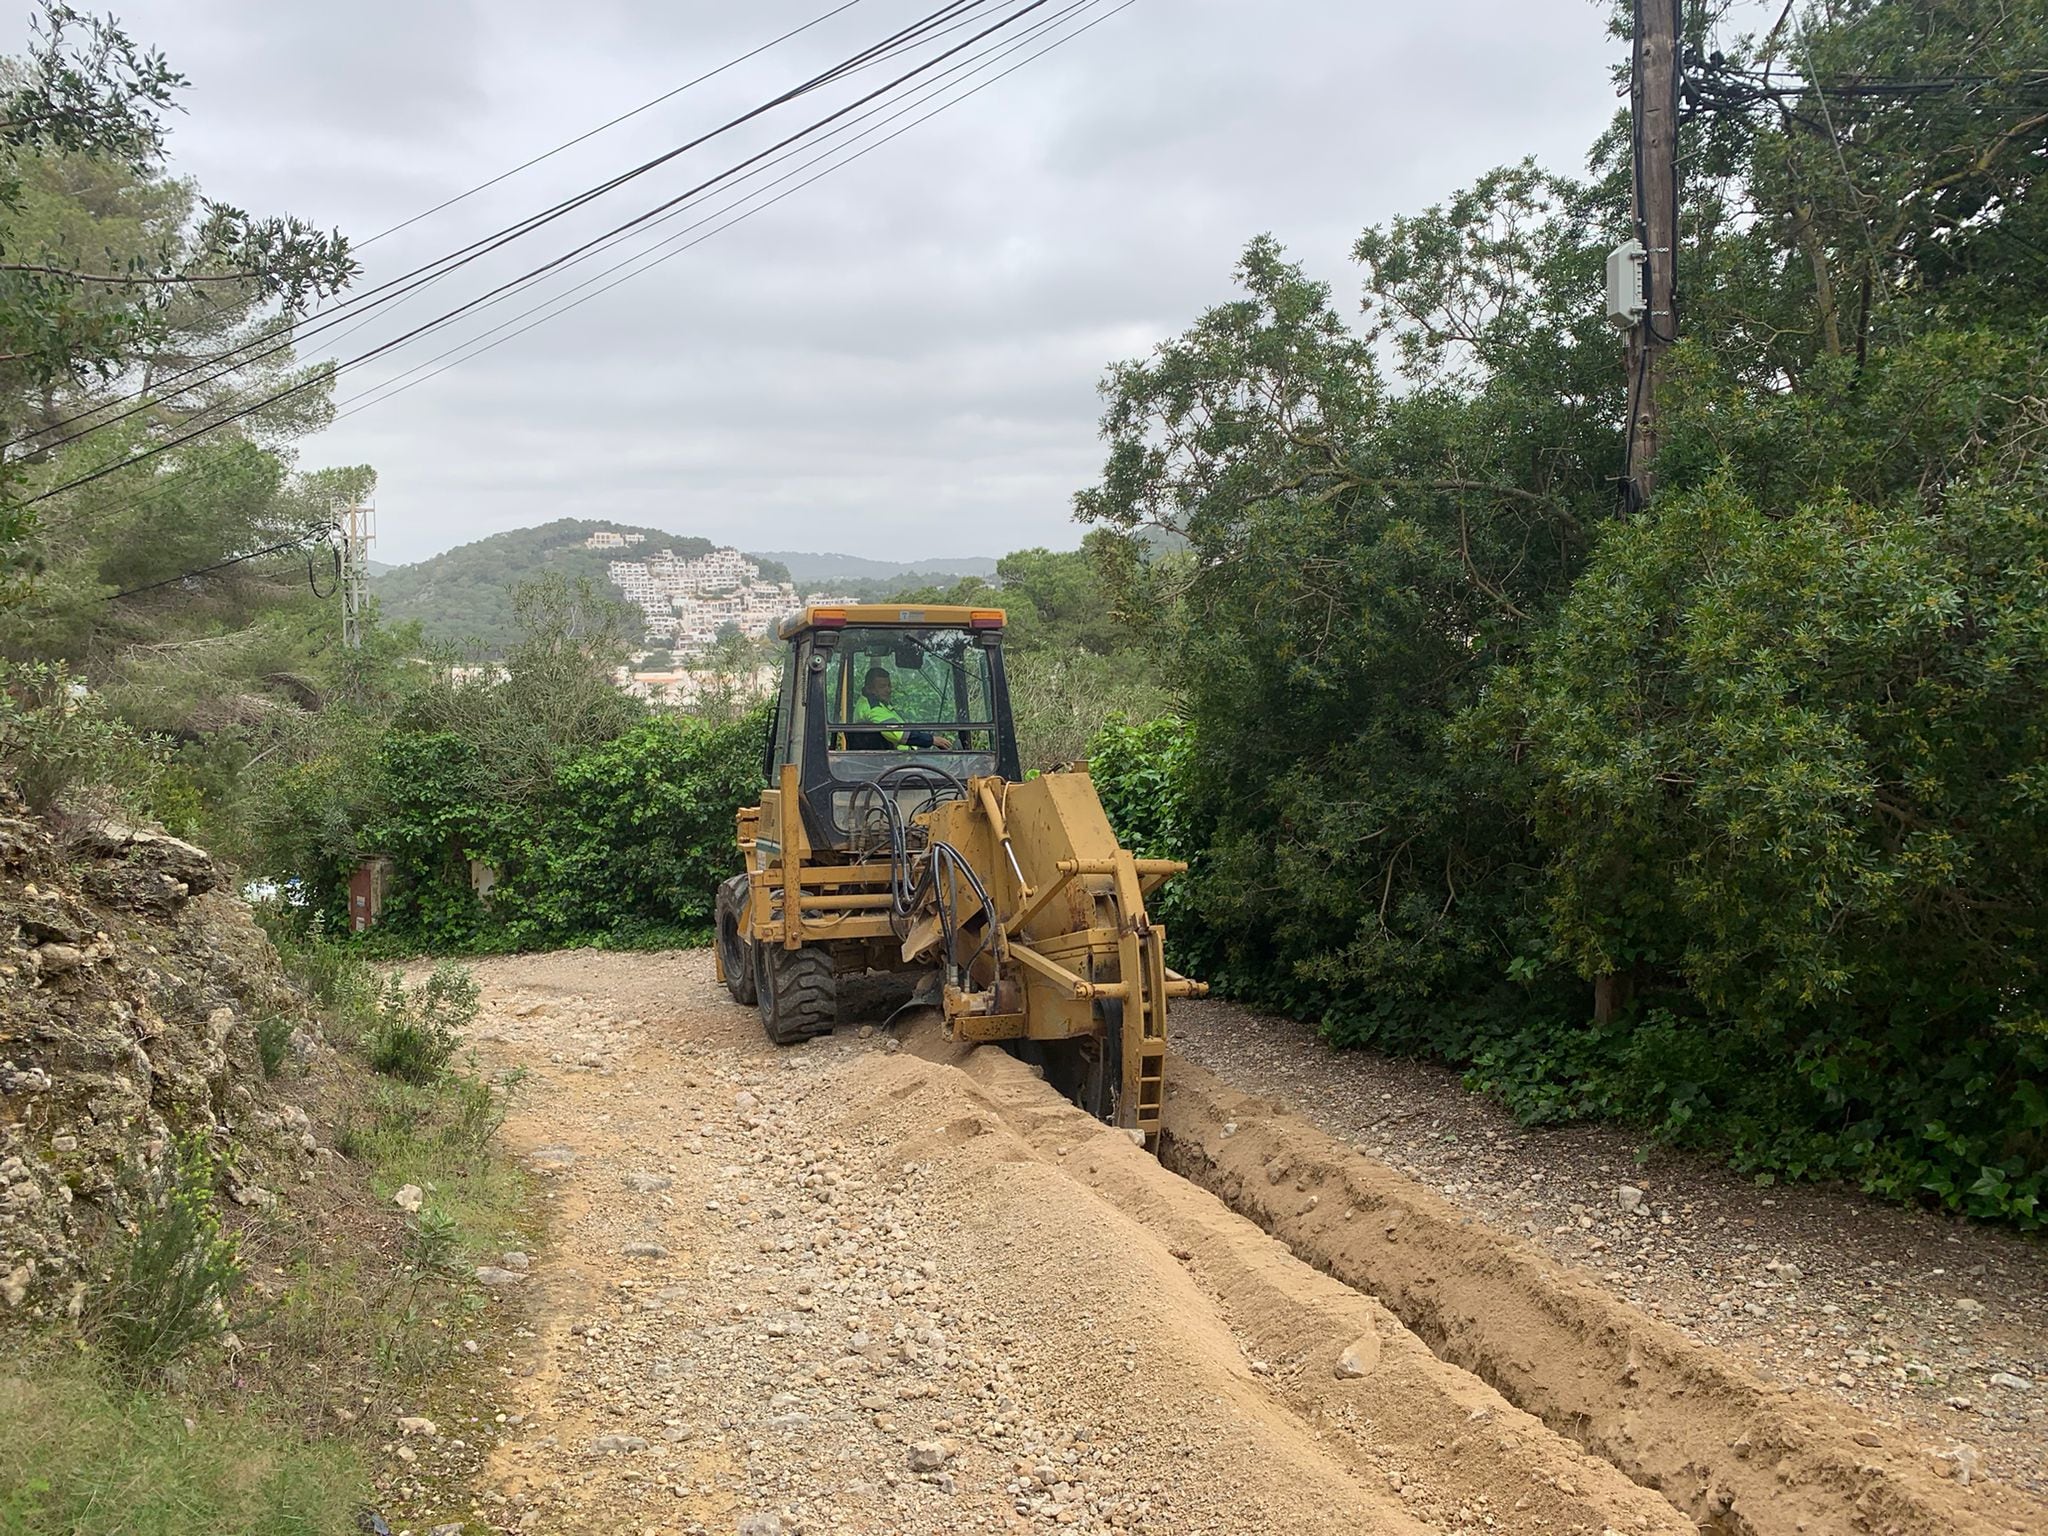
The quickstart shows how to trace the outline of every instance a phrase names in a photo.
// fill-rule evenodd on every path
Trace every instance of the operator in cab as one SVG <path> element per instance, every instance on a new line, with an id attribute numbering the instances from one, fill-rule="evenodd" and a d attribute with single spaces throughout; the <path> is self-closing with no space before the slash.
<path id="1" fill-rule="evenodd" d="M 949 751 L 953 745 L 950 738 L 934 738 L 929 732 L 905 730 L 903 716 L 892 706 L 893 676 L 884 666 L 874 665 L 866 673 L 861 695 L 855 706 L 854 723 L 870 728 L 863 734 L 874 740 L 861 743 L 869 749 L 911 750 L 937 748 Z"/>

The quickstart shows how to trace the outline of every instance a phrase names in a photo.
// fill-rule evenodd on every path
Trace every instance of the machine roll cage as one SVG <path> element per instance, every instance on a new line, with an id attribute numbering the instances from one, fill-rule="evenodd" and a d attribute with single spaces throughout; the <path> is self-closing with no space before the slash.
<path id="1" fill-rule="evenodd" d="M 799 770 L 799 799 L 804 828 L 813 847 L 843 853 L 854 847 L 860 829 L 840 824 L 834 805 L 891 770 L 917 765 L 929 754 L 933 769 L 955 779 L 966 776 L 945 765 L 950 759 L 968 772 L 992 773 L 1010 782 L 1021 778 L 1018 749 L 1008 692 L 1000 625 L 968 627 L 950 610 L 903 610 L 895 623 L 864 618 L 849 626 L 784 625 L 790 645 L 773 722 L 763 754 L 763 781 L 775 783 L 781 764 L 794 761 Z M 973 721 L 902 722 L 901 729 L 987 734 L 994 751 L 831 749 L 832 735 L 849 735 L 849 722 L 828 720 L 826 685 L 831 658 L 851 636 L 894 632 L 916 637 L 935 630 L 968 630 L 988 661 L 987 695 L 992 719 Z M 981 759 L 983 767 L 969 770 L 961 759 Z M 844 768 L 874 770 L 843 778 Z"/>

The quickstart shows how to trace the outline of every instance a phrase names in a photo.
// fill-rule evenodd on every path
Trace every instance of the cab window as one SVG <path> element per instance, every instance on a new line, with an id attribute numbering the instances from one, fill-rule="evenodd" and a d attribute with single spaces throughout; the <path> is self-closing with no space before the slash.
<path id="1" fill-rule="evenodd" d="M 847 629 L 833 655 L 827 678 L 827 715 L 833 750 L 882 751 L 992 752 L 994 728 L 989 655 L 970 630 L 937 628 L 891 629 L 868 627 Z"/>

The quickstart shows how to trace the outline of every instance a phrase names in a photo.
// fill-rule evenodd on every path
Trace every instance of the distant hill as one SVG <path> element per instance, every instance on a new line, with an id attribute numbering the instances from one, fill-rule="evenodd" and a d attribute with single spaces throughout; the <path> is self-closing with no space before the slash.
<path id="1" fill-rule="evenodd" d="M 429 638 L 456 643 L 475 643 L 492 652 L 503 651 L 516 637 L 511 593 L 520 582 L 553 571 L 572 578 L 584 574 L 601 585 L 609 584 L 608 562 L 616 558 L 639 558 L 654 549 L 670 548 L 684 558 L 706 554 L 716 547 L 711 540 L 610 521 L 562 519 L 536 527 L 512 530 L 457 547 L 423 561 L 372 572 L 371 591 L 387 624 L 418 620 Z M 583 548 L 591 533 L 606 530 L 645 535 L 645 543 L 624 550 Z M 757 557 L 768 580 L 792 579 L 772 557 Z"/>
<path id="2" fill-rule="evenodd" d="M 835 583 L 898 581 L 909 586 L 944 584 L 963 576 L 993 577 L 997 566 L 996 558 L 930 559 L 902 563 L 841 554 L 785 551 L 770 551 L 755 558 L 776 561 L 788 569 L 790 578 L 801 590 L 831 587 Z"/>
<path id="3" fill-rule="evenodd" d="M 611 521 L 562 518 L 540 526 L 498 533 L 412 564 L 393 566 L 371 561 L 371 589 L 387 624 L 417 620 L 429 638 L 452 643 L 472 643 L 499 653 L 516 638 L 511 592 L 520 582 L 551 571 L 608 585 L 610 560 L 642 557 L 654 549 L 671 548 L 684 558 L 706 554 L 716 546 L 709 540 Z M 791 580 L 801 593 L 824 591 L 877 600 L 897 590 L 949 586 L 964 576 L 994 577 L 998 563 L 993 557 L 896 562 L 832 553 L 768 552 L 751 554 L 769 580 Z M 646 542 L 621 550 L 584 548 L 584 540 L 600 529 L 644 536 Z"/>

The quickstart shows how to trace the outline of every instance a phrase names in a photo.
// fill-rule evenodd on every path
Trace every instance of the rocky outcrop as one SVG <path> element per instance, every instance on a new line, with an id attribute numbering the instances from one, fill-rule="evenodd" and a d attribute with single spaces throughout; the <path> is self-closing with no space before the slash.
<path id="1" fill-rule="evenodd" d="M 304 1111 L 271 1103 L 258 1048 L 258 1024 L 275 1020 L 303 1063 L 323 1048 L 304 999 L 286 978 L 271 944 L 206 851 L 161 832 L 106 822 L 58 838 L 16 806 L 0 804 L 0 1316 L 40 1313 L 75 1289 L 82 1261 L 126 1167 L 161 1156 L 175 1135 L 196 1131 L 214 1136 L 230 1168 L 230 1194 L 243 1204 L 263 1204 L 278 1181 L 308 1176 L 316 1149 Z"/>

